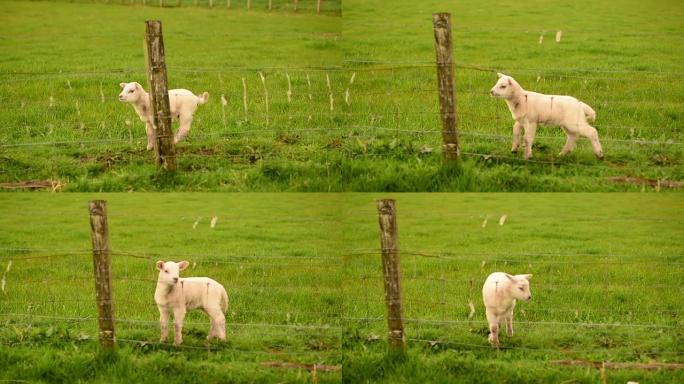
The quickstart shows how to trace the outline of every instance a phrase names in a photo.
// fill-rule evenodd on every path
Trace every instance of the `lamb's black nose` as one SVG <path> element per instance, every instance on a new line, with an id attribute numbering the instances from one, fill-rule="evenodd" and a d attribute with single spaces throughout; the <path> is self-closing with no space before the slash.
<path id="1" fill-rule="evenodd" d="M 174 283 L 177 283 L 179 279 L 176 277 L 174 278 L 173 279 Z"/>

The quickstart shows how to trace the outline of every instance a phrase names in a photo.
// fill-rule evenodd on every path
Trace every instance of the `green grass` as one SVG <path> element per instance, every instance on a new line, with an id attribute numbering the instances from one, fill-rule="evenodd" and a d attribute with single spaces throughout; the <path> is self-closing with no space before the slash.
<path id="1" fill-rule="evenodd" d="M 105 195 L 67 194 L 52 196 L 37 194 L 16 194 L 2 197 L 3 214 L 0 220 L 0 261 L 3 271 L 4 289 L 0 296 L 0 378 L 50 382 L 258 382 L 338 382 L 341 373 L 318 371 L 315 378 L 305 369 L 268 368 L 262 364 L 270 362 L 339 366 L 341 325 L 340 258 L 330 234 L 337 221 L 333 209 L 333 195 L 181 194 L 119 194 Z M 183 347 L 176 348 L 169 344 L 159 344 L 158 313 L 153 298 L 156 275 L 154 261 L 188 259 L 192 265 L 182 276 L 210 276 L 223 284 L 228 292 L 227 341 L 206 343 L 209 321 L 203 313 L 190 312 L 185 323 Z M 104 360 L 97 348 L 97 325 L 87 207 L 87 201 L 94 198 L 107 198 L 112 254 L 113 292 L 119 353 L 116 360 Z M 209 226 L 213 216 L 219 217 L 214 229 Z"/>
<path id="2" fill-rule="evenodd" d="M 403 363 L 387 356 L 385 309 L 382 272 L 378 244 L 374 200 L 387 195 L 353 194 L 345 196 L 345 242 L 351 244 L 344 257 L 344 316 L 347 321 L 343 337 L 343 379 L 347 382 L 421 383 L 550 382 L 600 382 L 600 372 L 594 368 L 566 368 L 552 363 L 556 360 L 579 360 L 640 363 L 653 362 L 684 363 L 681 268 L 684 261 L 682 220 L 676 213 L 683 209 L 681 196 L 643 196 L 623 194 L 410 194 L 395 195 L 397 202 L 403 301 L 409 352 Z M 495 271 L 534 274 L 531 281 L 532 301 L 519 303 L 514 313 L 514 337 L 501 336 L 502 348 L 499 352 L 487 345 L 488 332 L 480 290 L 487 275 Z M 682 371 L 625 370 L 606 370 L 607 383 L 634 381 L 645 383 L 682 382 Z M 498 225 L 501 215 L 508 215 L 503 226 Z M 475 309 L 471 318 L 470 302 Z"/>
<path id="3" fill-rule="evenodd" d="M 294 14 L 289 8 L 292 2 L 275 2 L 277 9 L 267 13 L 262 0 L 248 12 L 241 2 L 232 10 L 202 7 L 162 8 L 86 2 L 4 2 L 4 35 L 0 42 L 0 100 L 5 107 L 0 122 L 6 128 L 0 135 L 0 182 L 58 179 L 67 191 L 608 191 L 651 189 L 656 180 L 682 181 L 684 87 L 677 80 L 682 71 L 683 10 L 676 1 L 657 1 L 647 5 L 631 0 L 596 2 L 500 2 L 496 6 L 470 2 L 410 1 L 352 1 L 324 3 L 328 10 L 319 16 L 309 10 Z M 118 82 L 136 80 L 146 85 L 142 42 L 145 18 L 163 20 L 170 86 L 211 92 L 210 103 L 199 108 L 189 137 L 179 145 L 179 172 L 168 177 L 156 171 L 152 153 L 144 150 L 144 131 L 131 107 L 117 102 Z M 567 158 L 556 157 L 565 139 L 559 128 L 540 129 L 531 162 L 509 153 L 512 121 L 504 103 L 487 96 L 498 70 L 513 75 L 527 88 L 542 92 L 574 95 L 594 107 L 606 158 L 596 161 L 585 139 Z M 442 166 L 431 18 L 432 11 L 453 12 L 456 83 L 463 159 L 455 171 Z M 268 112 L 259 71 L 265 75 L 269 97 Z M 247 83 L 248 111 L 243 108 L 242 78 Z M 288 75 L 292 86 L 292 101 L 287 101 Z M 561 43 L 554 42 L 555 30 L 563 30 Z M 613 178 L 631 178 L 629 183 L 615 182 Z M 334 110 L 330 111 L 329 78 Z"/>

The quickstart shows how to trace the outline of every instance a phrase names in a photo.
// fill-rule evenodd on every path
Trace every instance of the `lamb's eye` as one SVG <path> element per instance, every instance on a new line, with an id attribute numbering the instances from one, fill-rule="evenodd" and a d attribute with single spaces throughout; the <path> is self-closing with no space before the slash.
<path id="1" fill-rule="evenodd" d="M 128 93 L 132 93 L 135 91 L 132 89 L 128 91 Z"/>
<path id="2" fill-rule="evenodd" d="M 524 287 L 520 287 L 518 288 L 522 291 L 524 291 Z"/>
<path id="3" fill-rule="evenodd" d="M 501 89 L 505 89 L 506 87 L 506 85 L 501 85 L 500 87 Z"/>
<path id="4" fill-rule="evenodd" d="M 165 273 L 169 273 L 168 270 L 164 270 Z"/>

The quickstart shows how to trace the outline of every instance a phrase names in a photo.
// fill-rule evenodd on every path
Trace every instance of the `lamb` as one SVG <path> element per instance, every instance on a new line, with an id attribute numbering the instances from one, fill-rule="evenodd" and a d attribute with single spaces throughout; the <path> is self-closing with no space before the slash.
<path id="1" fill-rule="evenodd" d="M 194 114 L 198 106 L 204 104 L 208 101 L 209 95 L 207 91 L 198 96 L 194 95 L 191 91 L 184 89 L 173 89 L 168 91 L 169 95 L 170 112 L 173 121 L 180 120 L 180 126 L 174 138 L 174 144 L 176 144 L 187 135 L 190 129 Z M 140 84 L 136 82 L 120 83 L 122 90 L 118 97 L 120 101 L 132 104 L 140 119 L 145 123 L 147 136 L 147 150 L 153 149 L 154 143 L 154 121 L 152 112 L 150 95 L 146 92 Z"/>
<path id="2" fill-rule="evenodd" d="M 169 315 L 172 310 L 174 315 L 175 344 L 179 346 L 182 342 L 182 328 L 185 315 L 187 310 L 199 309 L 205 312 L 210 318 L 211 324 L 207 339 L 217 338 L 223 341 L 226 337 L 225 328 L 225 313 L 228 306 L 228 297 L 225 289 L 219 282 L 207 277 L 199 277 L 179 278 L 179 271 L 186 269 L 189 264 L 187 260 L 177 263 L 170 261 L 157 261 L 156 266 L 159 272 L 154 298 L 160 312 L 161 342 L 166 342 L 168 335 L 168 325 Z"/>
<path id="3" fill-rule="evenodd" d="M 498 347 L 499 343 L 498 334 L 501 320 L 505 320 L 507 325 L 507 334 L 510 338 L 513 334 L 512 318 L 516 300 L 530 300 L 532 296 L 530 290 L 529 281 L 532 276 L 531 274 L 515 275 L 515 276 L 502 272 L 494 272 L 488 276 L 484 284 L 482 293 L 486 311 L 486 316 L 488 321 L 490 332 L 488 339 L 491 345 Z"/>
<path id="4" fill-rule="evenodd" d="M 588 105 L 570 96 L 546 95 L 524 90 L 513 77 L 498 73 L 499 79 L 496 84 L 490 91 L 492 96 L 505 99 L 515 121 L 513 129 L 513 142 L 511 152 L 516 152 L 520 145 L 521 129 L 524 128 L 525 142 L 524 159 L 529 159 L 532 155 L 532 146 L 538 124 L 559 125 L 565 132 L 567 137 L 565 145 L 558 156 L 562 156 L 572 151 L 579 136 L 587 137 L 591 142 L 595 156 L 600 159 L 604 156 L 596 129 L 588 124 L 596 119 L 596 112 Z"/>

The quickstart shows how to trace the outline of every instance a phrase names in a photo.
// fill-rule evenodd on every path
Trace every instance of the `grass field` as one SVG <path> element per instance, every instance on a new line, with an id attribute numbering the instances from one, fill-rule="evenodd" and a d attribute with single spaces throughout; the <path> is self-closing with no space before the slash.
<path id="1" fill-rule="evenodd" d="M 266 12 L 262 0 L 248 12 L 240 2 L 233 9 L 198 7 L 166 8 L 84 2 L 3 2 L 4 34 L 0 42 L 0 100 L 5 108 L 0 121 L 6 128 L 0 135 L 0 182 L 13 183 L 29 180 L 53 180 L 62 190 L 77 191 L 564 191 L 637 190 L 681 185 L 682 132 L 684 88 L 677 79 L 682 74 L 683 9 L 677 1 L 640 2 L 629 0 L 597 2 L 498 2 L 498 6 L 433 0 L 384 2 L 351 0 L 346 2 L 324 1 L 326 12 L 291 12 L 290 2 L 274 1 L 276 11 Z M 168 176 L 156 171 L 152 154 L 144 150 L 144 130 L 132 108 L 116 101 L 120 82 L 136 80 L 146 85 L 142 43 L 145 18 L 159 18 L 163 21 L 170 86 L 211 92 L 210 103 L 199 108 L 189 138 L 178 146 L 179 172 Z M 597 162 L 584 139 L 568 158 L 556 157 L 565 139 L 558 128 L 540 129 L 531 162 L 509 153 L 512 121 L 504 103 L 487 96 L 499 70 L 515 77 L 527 88 L 549 93 L 572 94 L 594 107 L 606 158 Z M 452 11 L 455 41 L 456 81 L 463 159 L 458 167 L 442 167 L 431 16 L 434 11 Z M 243 77 L 247 86 L 247 112 L 243 100 Z M 259 73 L 265 75 L 268 105 Z M 562 41 L 555 43 L 556 30 L 562 30 Z M 292 93 L 288 102 L 288 76 Z"/>
<path id="2" fill-rule="evenodd" d="M 581 360 L 618 363 L 684 363 L 681 271 L 684 264 L 681 196 L 670 194 L 397 194 L 403 292 L 409 355 L 402 364 L 386 355 L 386 325 L 375 199 L 389 196 L 374 194 L 75 194 L 7 194 L 0 196 L 0 264 L 3 290 L 0 294 L 0 379 L 51 382 L 344 382 L 534 382 L 681 383 L 683 371 L 625 369 L 600 371 L 594 368 L 557 366 L 553 361 Z M 224 284 L 231 300 L 227 316 L 228 342 L 205 344 L 208 320 L 197 312 L 187 317 L 182 348 L 158 343 L 158 316 L 153 301 L 156 272 L 152 264 L 157 260 L 189 260 L 193 266 L 184 275 L 209 275 Z M 119 351 L 116 360 L 98 353 L 96 312 L 87 210 L 88 199 L 107 198 L 113 263 L 115 311 Z M 531 285 L 534 300 L 518 304 L 515 314 L 516 335 L 512 339 L 502 336 L 503 349 L 490 349 L 480 293 L 481 285 L 489 272 L 534 273 Z M 209 225 L 213 216 L 218 217 L 214 229 Z M 290 368 L 266 366 L 288 363 Z"/>
<path id="3" fill-rule="evenodd" d="M 0 200 L 4 208 L 0 220 L 0 261 L 3 273 L 0 300 L 0 381 L 25 380 L 33 382 L 199 382 L 340 382 L 341 291 L 341 262 L 330 234 L 338 219 L 333 213 L 333 195 L 179 194 L 117 194 L 96 196 L 108 200 L 114 286 L 113 291 L 119 352 L 116 360 L 98 354 L 97 323 L 87 204 L 94 195 L 78 194 L 45 195 L 37 194 L 5 194 Z M 153 263 L 158 260 L 189 260 L 192 266 L 181 276 L 210 276 L 225 285 L 230 303 L 226 317 L 228 342 L 205 343 L 209 321 L 203 313 L 190 312 L 185 323 L 183 347 L 159 343 L 158 313 L 153 298 L 157 273 Z M 307 370 L 305 364 L 319 366 L 316 373 Z M 293 366 L 270 368 L 267 363 Z M 214 228 L 209 225 L 213 216 L 218 218 Z"/>
<path id="4" fill-rule="evenodd" d="M 343 376 L 345 382 L 420 383 L 626 383 L 629 379 L 641 383 L 674 383 L 684 381 L 683 371 L 622 369 L 601 371 L 593 368 L 560 366 L 552 361 L 584 360 L 598 362 L 646 363 L 684 363 L 684 341 L 681 299 L 684 288 L 681 283 L 684 256 L 683 249 L 682 199 L 676 195 L 647 197 L 631 194 L 405 194 L 396 196 L 404 312 L 409 353 L 402 363 L 386 355 L 387 324 L 374 199 L 388 196 L 352 194 L 345 196 L 345 253 Z M 534 274 L 531 281 L 532 301 L 518 303 L 514 316 L 515 335 L 510 339 L 502 335 L 502 350 L 491 349 L 487 342 L 488 331 L 481 295 L 482 284 L 488 274 L 495 271 Z M 508 215 L 503 225 L 498 225 L 502 215 Z"/>

